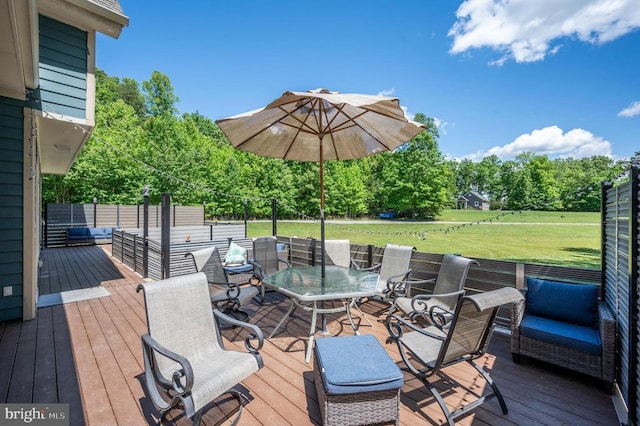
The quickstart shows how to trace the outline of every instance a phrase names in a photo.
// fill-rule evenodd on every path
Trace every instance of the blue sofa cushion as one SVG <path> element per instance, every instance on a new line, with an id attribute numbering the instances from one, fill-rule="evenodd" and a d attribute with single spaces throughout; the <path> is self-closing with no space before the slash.
<path id="1" fill-rule="evenodd" d="M 590 327 L 595 327 L 597 323 L 598 286 L 565 283 L 528 277 L 527 282 L 526 311 L 529 314 L 565 322 Z"/>
<path id="2" fill-rule="evenodd" d="M 399 389 L 403 384 L 403 374 L 376 339 L 370 335 L 355 335 L 357 336 L 331 337 L 317 339 L 314 350 L 317 363 L 320 369 L 326 394 L 348 394 L 395 389 Z"/>
<path id="3" fill-rule="evenodd" d="M 89 229 L 87 228 L 68 228 L 67 233 L 68 231 L 68 236 L 71 238 L 84 238 L 88 236 L 89 236 Z"/>
<path id="4" fill-rule="evenodd" d="M 105 228 L 99 227 L 97 228 L 88 228 L 88 230 L 89 236 L 95 239 L 102 238 L 107 238 L 107 234 L 106 233 Z"/>
<path id="5" fill-rule="evenodd" d="M 598 356 L 602 356 L 602 343 L 597 328 L 583 326 L 527 314 L 524 316 L 520 326 L 520 333 L 524 336 L 537 340 L 572 349 L 581 352 Z"/>

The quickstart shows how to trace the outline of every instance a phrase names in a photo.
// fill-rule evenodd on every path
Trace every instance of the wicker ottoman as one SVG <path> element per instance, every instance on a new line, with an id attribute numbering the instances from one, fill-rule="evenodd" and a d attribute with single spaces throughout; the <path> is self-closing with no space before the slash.
<path id="1" fill-rule="evenodd" d="M 399 423 L 399 391 L 403 384 L 403 374 L 376 339 L 370 335 L 357 335 L 353 336 L 320 338 L 316 341 L 314 349 L 314 380 L 324 425 L 360 425 L 388 422 Z"/>

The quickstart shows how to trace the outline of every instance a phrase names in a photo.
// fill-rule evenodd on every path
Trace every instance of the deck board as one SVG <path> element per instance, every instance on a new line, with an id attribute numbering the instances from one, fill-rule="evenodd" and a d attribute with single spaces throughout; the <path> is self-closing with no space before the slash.
<path id="1" fill-rule="evenodd" d="M 44 250 L 45 264 L 41 271 L 42 285 L 50 290 L 85 288 L 102 285 L 111 296 L 39 309 L 36 321 L 0 324 L 0 402 L 64 402 L 70 404 L 71 425 L 144 424 L 156 422 L 157 414 L 144 392 L 140 335 L 147 331 L 143 297 L 135 288 L 143 279 L 109 256 L 109 246 L 80 246 Z M 462 425 L 541 425 L 556 424 L 579 425 L 613 424 L 617 422 L 610 395 L 603 393 L 587 378 L 539 363 L 514 364 L 511 359 L 508 337 L 495 335 L 489 347 L 489 354 L 480 359 L 500 387 L 509 408 L 509 415 L 503 415 L 497 401 L 493 399 L 456 423 Z M 320 425 L 321 418 L 312 376 L 312 364 L 304 364 L 304 357 L 310 324 L 310 314 L 296 311 L 292 319 L 260 350 L 266 367 L 245 380 L 239 387 L 250 399 L 242 414 L 241 425 Z M 436 425 L 444 423 L 444 415 L 422 383 L 405 371 L 405 383 L 401 392 L 400 425 Z M 447 376 L 457 381 L 457 386 L 452 388 L 444 377 L 434 381 L 452 410 L 484 390 L 485 384 L 470 366 L 458 364 L 446 370 Z M 266 300 L 261 306 L 254 302 L 244 307 L 251 315 L 250 320 L 268 336 L 288 309 L 288 300 L 275 292 L 267 292 Z M 386 343 L 387 332 L 382 322 L 385 305 L 375 300 L 362 304 L 362 309 L 372 325 L 359 318 L 362 333 L 374 335 L 385 348 L 393 360 L 403 367 L 395 345 Z M 209 425 L 234 415 L 236 407 L 235 401 L 220 398 L 204 416 L 203 424 Z M 352 334 L 346 315 L 328 319 L 328 329 L 331 335 Z M 241 328 L 222 331 L 226 344 L 231 349 L 244 350 Z M 176 410 L 175 425 L 191 424 Z"/>

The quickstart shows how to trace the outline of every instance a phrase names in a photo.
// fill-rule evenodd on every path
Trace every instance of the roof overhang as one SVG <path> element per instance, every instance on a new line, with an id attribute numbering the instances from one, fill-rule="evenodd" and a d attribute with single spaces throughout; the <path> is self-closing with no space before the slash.
<path id="1" fill-rule="evenodd" d="M 123 27 L 128 26 L 129 22 L 129 18 L 122 14 L 117 13 L 96 2 L 89 0 L 37 0 L 39 13 L 68 24 L 87 31 L 97 31 L 109 36 L 117 39 L 120 35 Z"/>
<path id="2" fill-rule="evenodd" d="M 39 82 L 39 22 L 38 15 L 41 14 L 88 32 L 92 38 L 96 31 L 115 38 L 119 37 L 123 27 L 129 25 L 129 18 L 124 15 L 117 0 L 0 0 L 0 96 L 27 101 L 27 90 L 37 89 Z M 80 120 L 45 112 L 36 114 L 41 169 L 42 173 L 63 174 L 67 173 L 94 127 L 93 114 L 89 114 L 86 120 Z M 91 43 L 89 54 L 96 57 Z M 87 93 L 87 99 L 93 99 L 94 93 Z M 93 74 L 93 66 L 87 71 Z M 94 90 L 93 86 L 89 86 L 89 91 Z"/>
<path id="3" fill-rule="evenodd" d="M 66 117 L 61 117 L 54 114 L 46 113 L 37 118 L 38 127 L 41 173 L 62 175 L 66 174 L 72 166 L 82 147 L 89 137 L 94 127 L 87 124 L 85 120 L 79 120 L 75 122 Z"/>
<path id="4" fill-rule="evenodd" d="M 38 34 L 37 5 L 36 0 L 0 0 L 0 96 L 8 97 L 25 101 L 26 95 L 25 88 L 36 88 L 38 81 L 38 57 L 37 42 Z"/>

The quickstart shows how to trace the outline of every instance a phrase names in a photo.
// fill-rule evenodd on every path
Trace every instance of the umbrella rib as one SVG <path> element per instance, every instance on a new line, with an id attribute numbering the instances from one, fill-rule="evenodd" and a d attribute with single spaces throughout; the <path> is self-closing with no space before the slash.
<path id="1" fill-rule="evenodd" d="M 305 122 L 292 115 L 294 112 L 299 110 L 303 105 L 300 106 L 290 112 L 286 111 L 282 106 L 278 106 L 278 109 L 285 113 L 285 115 L 271 122 L 260 130 L 253 134 L 252 134 L 236 145 L 235 144 L 236 148 L 239 148 L 246 143 L 258 135 L 262 133 L 270 128 L 277 123 L 294 128 L 297 128 L 291 124 L 285 123 L 281 121 L 287 117 L 290 117 L 299 122 L 303 126 L 305 126 L 311 130 L 309 133 L 314 133 L 314 129 L 306 124 Z M 297 126 L 298 132 L 303 131 L 303 129 Z M 292 140 L 294 140 L 297 136 L 297 132 L 296 135 Z M 310 113 L 310 111 L 307 115 L 307 118 Z M 287 152 L 289 152 L 290 146 Z"/>

